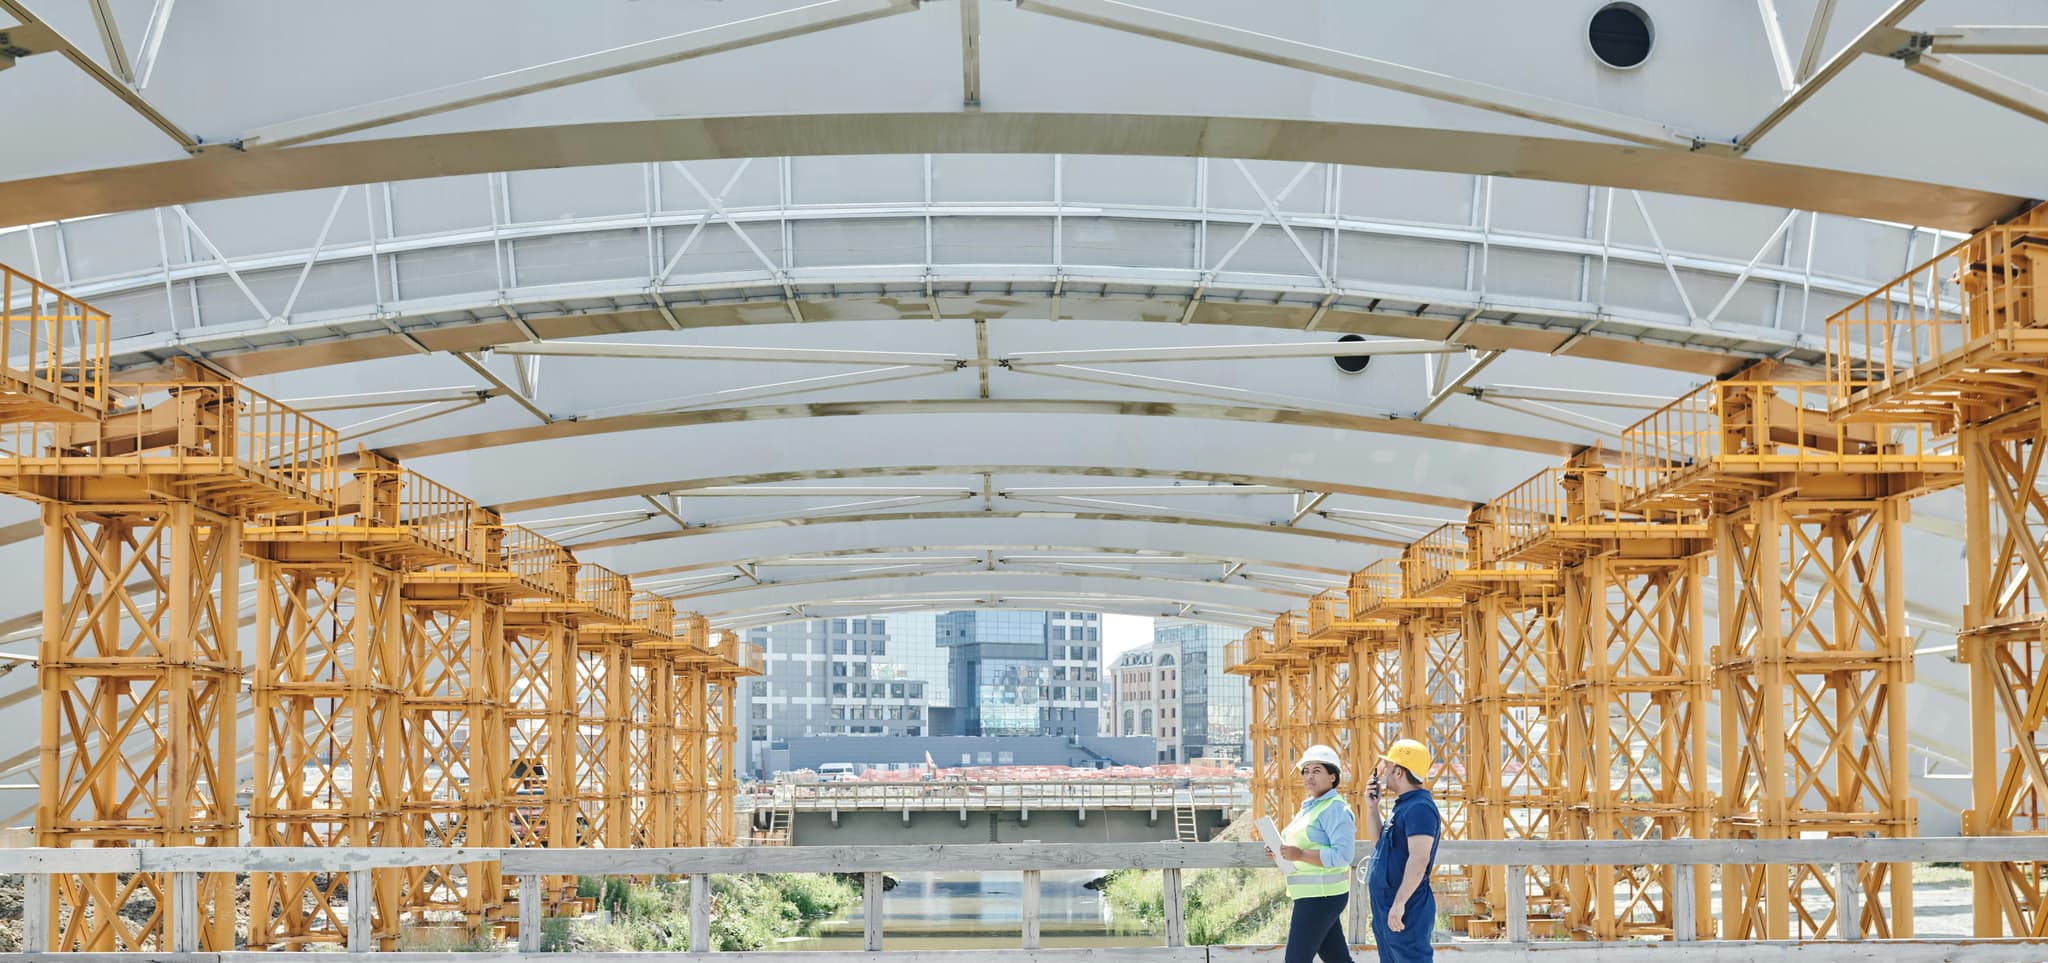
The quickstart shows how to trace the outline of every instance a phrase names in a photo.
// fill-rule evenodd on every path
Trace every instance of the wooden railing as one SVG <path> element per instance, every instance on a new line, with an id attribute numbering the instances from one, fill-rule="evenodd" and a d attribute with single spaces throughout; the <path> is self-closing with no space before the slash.
<path id="1" fill-rule="evenodd" d="M 884 954 L 884 872 L 974 871 L 1022 874 L 1020 950 L 976 950 L 974 959 L 1013 963 L 1106 959 L 1208 963 L 1278 959 L 1276 948 L 1188 946 L 1181 874 L 1189 869 L 1270 868 L 1271 862 L 1257 843 L 1112 843 L 649 849 L 331 848 L 0 849 L 0 874 L 24 874 L 23 953 L 0 954 L 0 961 L 242 961 L 332 960 L 328 953 L 198 953 L 198 923 L 189 912 L 175 914 L 170 953 L 49 954 L 53 873 L 170 874 L 172 891 L 196 900 L 199 873 L 347 872 L 350 893 L 369 893 L 373 869 L 494 861 L 518 881 L 519 951 L 474 957 L 489 960 L 603 960 L 635 957 L 602 953 L 539 953 L 546 876 L 665 876 L 689 878 L 690 954 L 663 954 L 665 960 L 709 957 L 709 876 L 766 873 L 861 873 L 866 953 L 748 952 L 752 963 L 806 963 L 826 959 L 895 959 L 916 963 L 937 958 L 918 951 Z M 1562 963 L 1592 963 L 1627 958 L 1664 963 L 1718 963 L 1796 958 L 1804 963 L 2013 961 L 2048 958 L 2048 939 L 1854 939 L 1854 914 L 1838 914 L 1837 938 L 1805 941 L 1701 941 L 1694 900 L 1714 866 L 1832 864 L 1842 903 L 1859 906 L 1858 872 L 1862 863 L 1981 862 L 2048 859 L 2048 837 L 1945 838 L 1772 840 L 1444 841 L 1438 853 L 1439 864 L 1507 868 L 1506 940 L 1452 944 L 1464 961 L 1554 959 Z M 1531 866 L 1673 866 L 1674 941 L 1669 943 L 1532 941 L 1520 881 Z M 1097 872 L 1116 868 L 1160 871 L 1164 885 L 1165 947 L 1041 949 L 1039 885 L 1045 870 Z M 350 906 L 350 954 L 371 953 L 366 902 Z M 1359 936 L 1365 895 L 1354 872 L 1349 932 Z M 391 960 L 453 959 L 445 954 L 393 953 Z M 1356 842 L 1361 863 L 1373 841 Z"/>

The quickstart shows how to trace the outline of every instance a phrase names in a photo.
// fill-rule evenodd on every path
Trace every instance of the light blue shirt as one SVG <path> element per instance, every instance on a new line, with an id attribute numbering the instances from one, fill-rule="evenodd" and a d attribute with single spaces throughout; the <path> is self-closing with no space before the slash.
<path id="1" fill-rule="evenodd" d="M 1331 867 L 1348 865 L 1353 858 L 1355 843 L 1355 819 L 1347 804 L 1340 798 L 1320 813 L 1306 829 L 1310 841 L 1326 848 L 1318 852 L 1322 866 Z M 1300 812 L 1305 812 L 1325 798 L 1339 795 L 1334 788 L 1321 796 L 1305 801 L 1300 808 Z"/>

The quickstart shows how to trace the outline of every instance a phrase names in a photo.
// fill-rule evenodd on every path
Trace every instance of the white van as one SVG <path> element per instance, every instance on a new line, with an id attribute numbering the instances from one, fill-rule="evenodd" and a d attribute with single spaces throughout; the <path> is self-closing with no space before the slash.
<path id="1" fill-rule="evenodd" d="M 836 762 L 821 764 L 817 769 L 820 781 L 826 782 L 850 780 L 857 774 L 855 768 L 851 763 Z"/>

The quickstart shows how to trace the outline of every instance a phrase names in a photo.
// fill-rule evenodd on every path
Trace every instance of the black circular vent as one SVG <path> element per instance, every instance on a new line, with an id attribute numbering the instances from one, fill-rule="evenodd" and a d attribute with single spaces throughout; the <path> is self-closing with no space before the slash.
<path id="1" fill-rule="evenodd" d="M 1605 6 L 1594 14 L 1588 26 L 1588 40 L 1594 54 L 1603 64 L 1618 69 L 1633 68 L 1643 63 L 1651 52 L 1654 36 L 1651 22 L 1647 14 L 1633 3 L 1615 2 Z"/>
<path id="2" fill-rule="evenodd" d="M 1338 356 L 1333 359 L 1340 369 L 1349 373 L 1356 373 L 1365 369 L 1372 359 L 1371 355 L 1356 355 L 1354 356 Z M 1354 334 L 1347 334 L 1340 337 L 1339 342 L 1358 342 L 1366 340 L 1362 336 Z"/>

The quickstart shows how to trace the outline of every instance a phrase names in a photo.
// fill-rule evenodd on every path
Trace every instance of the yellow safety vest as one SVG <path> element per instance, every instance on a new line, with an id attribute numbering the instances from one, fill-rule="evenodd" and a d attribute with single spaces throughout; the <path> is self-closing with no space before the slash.
<path id="1" fill-rule="evenodd" d="M 1349 892 L 1349 866 L 1326 867 L 1315 861 L 1294 861 L 1295 871 L 1286 876 L 1286 893 L 1290 900 L 1338 895 Z M 1317 845 L 1310 840 L 1308 831 L 1324 810 L 1334 803 L 1341 804 L 1340 797 L 1333 792 L 1296 816 L 1282 832 L 1282 843 L 1305 850 L 1312 856 L 1317 856 L 1328 847 Z"/>

